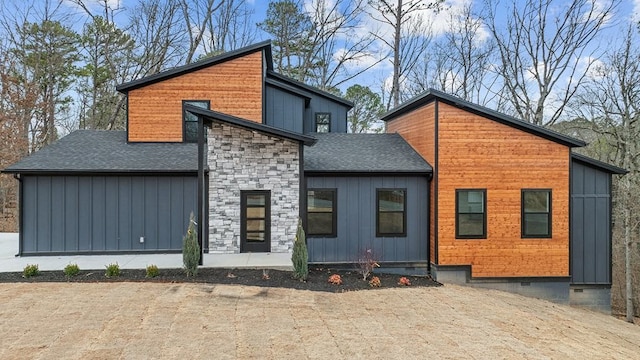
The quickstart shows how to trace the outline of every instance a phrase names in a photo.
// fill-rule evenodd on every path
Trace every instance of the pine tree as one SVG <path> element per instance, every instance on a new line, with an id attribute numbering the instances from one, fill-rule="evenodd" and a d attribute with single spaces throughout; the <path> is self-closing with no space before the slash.
<path id="1" fill-rule="evenodd" d="M 296 233 L 292 256 L 292 261 L 294 269 L 294 277 L 298 279 L 303 281 L 307 279 L 308 275 L 308 254 L 306 244 L 306 238 L 301 219 L 299 219 L 298 225 Z"/>
<path id="2" fill-rule="evenodd" d="M 187 276 L 196 276 L 198 271 L 198 267 L 200 258 L 200 248 L 198 242 L 197 235 L 196 224 L 193 213 L 191 213 L 187 233 L 183 240 L 183 262 L 185 271 Z"/>

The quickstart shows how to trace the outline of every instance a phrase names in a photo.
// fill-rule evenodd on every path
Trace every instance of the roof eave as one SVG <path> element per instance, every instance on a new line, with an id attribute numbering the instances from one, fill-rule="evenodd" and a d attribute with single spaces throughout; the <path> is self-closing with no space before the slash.
<path id="1" fill-rule="evenodd" d="M 275 136 L 301 142 L 305 145 L 310 146 L 314 145 L 317 141 L 316 138 L 278 128 L 226 114 L 214 111 L 203 109 L 186 103 L 185 110 L 197 116 L 201 116 L 205 121 L 222 121 L 243 128 L 269 134 Z"/>
<path id="2" fill-rule="evenodd" d="M 581 154 L 573 153 L 571 155 L 572 159 L 576 160 L 589 166 L 595 167 L 610 173 L 620 175 L 624 175 L 630 172 L 628 170 L 612 165 L 589 157 Z"/>
<path id="3" fill-rule="evenodd" d="M 325 91 L 303 83 L 276 72 L 272 70 L 267 71 L 267 76 L 270 76 L 279 80 L 285 82 L 290 85 L 300 88 L 306 91 L 314 93 L 318 95 L 337 102 L 342 104 L 350 109 L 354 107 L 354 103 L 350 101 Z"/>
<path id="4" fill-rule="evenodd" d="M 586 146 L 586 142 L 543 128 L 539 126 L 522 121 L 515 118 L 467 101 L 434 89 L 430 89 L 425 92 L 408 101 L 397 108 L 386 113 L 381 116 L 382 121 L 390 121 L 397 117 L 430 103 L 437 99 L 456 107 L 491 119 L 498 122 L 561 144 L 570 147 L 581 147 Z"/>

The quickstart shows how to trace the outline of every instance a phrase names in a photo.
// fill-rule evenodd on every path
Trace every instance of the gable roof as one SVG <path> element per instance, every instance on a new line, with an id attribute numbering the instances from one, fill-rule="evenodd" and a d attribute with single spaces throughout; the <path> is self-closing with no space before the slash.
<path id="1" fill-rule="evenodd" d="M 259 43 L 211 57 L 189 64 L 181 66 L 125 83 L 116 86 L 116 90 L 123 93 L 155 83 L 162 81 L 204 68 L 234 59 L 259 51 L 264 51 L 266 58 L 266 64 L 268 69 L 272 69 L 273 65 L 271 47 L 271 41 L 267 40 Z"/>
<path id="2" fill-rule="evenodd" d="M 599 170 L 613 174 L 623 175 L 628 173 L 629 171 L 625 169 L 594 159 L 581 154 L 575 153 L 571 153 L 572 160 L 573 160 L 595 168 Z"/>
<path id="3" fill-rule="evenodd" d="M 389 121 L 399 116 L 410 112 L 425 105 L 430 103 L 436 99 L 448 104 L 512 127 L 555 142 L 570 147 L 581 147 L 587 145 L 584 141 L 520 120 L 516 118 L 464 100 L 437 90 L 430 89 L 425 92 L 404 103 L 398 107 L 382 115 L 381 119 L 384 121 Z"/>
<path id="4" fill-rule="evenodd" d="M 354 106 L 353 102 L 347 100 L 333 94 L 308 85 L 288 77 L 281 74 L 277 73 L 270 68 L 267 72 L 267 78 L 272 84 L 279 83 L 286 86 L 290 89 L 292 89 L 302 96 L 309 96 L 304 93 L 309 92 L 326 98 L 333 101 L 337 102 L 350 109 Z"/>
<path id="5" fill-rule="evenodd" d="M 198 168 L 197 163 L 197 143 L 127 143 L 126 131 L 84 130 L 77 130 L 10 166 L 2 171 L 8 173 L 148 173 L 171 173 L 196 172 Z"/>
<path id="6" fill-rule="evenodd" d="M 434 169 L 398 134 L 364 134 L 330 133 L 317 133 L 312 135 L 319 141 L 312 147 L 306 147 L 304 155 L 304 171 L 311 173 L 388 173 L 394 174 L 405 173 L 430 174 Z"/>
<path id="7" fill-rule="evenodd" d="M 239 127 L 260 132 L 277 137 L 296 141 L 304 143 L 306 145 L 315 145 L 316 139 L 312 137 L 298 133 L 263 124 L 218 112 L 201 108 L 193 105 L 186 104 L 184 107 L 185 110 L 197 116 L 202 116 L 205 121 L 221 121 Z"/>

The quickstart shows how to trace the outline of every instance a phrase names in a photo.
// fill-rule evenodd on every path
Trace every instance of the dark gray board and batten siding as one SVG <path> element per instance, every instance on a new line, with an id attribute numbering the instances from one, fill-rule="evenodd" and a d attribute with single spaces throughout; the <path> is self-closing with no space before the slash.
<path id="1" fill-rule="evenodd" d="M 337 188 L 337 238 L 307 237 L 307 243 L 310 263 L 354 263 L 367 249 L 371 249 L 377 261 L 389 263 L 426 263 L 428 259 L 428 231 L 429 227 L 428 206 L 428 182 L 426 176 L 311 176 L 307 175 L 307 188 Z M 407 190 L 406 237 L 376 237 L 376 188 L 403 188 Z"/>
<path id="2" fill-rule="evenodd" d="M 572 284 L 598 284 L 609 285 L 611 281 L 611 187 L 611 174 L 586 165 L 576 161 L 572 161 L 571 202 L 571 243 L 570 247 Z"/>
<path id="3" fill-rule="evenodd" d="M 266 124 L 271 126 L 296 132 L 303 133 L 304 116 L 305 108 L 305 99 L 301 97 L 275 87 L 267 85 L 266 90 Z"/>
<path id="4" fill-rule="evenodd" d="M 21 251 L 23 255 L 55 253 L 87 253 L 180 251 L 182 244 L 182 239 L 186 231 L 190 213 L 196 212 L 197 180 L 196 176 L 105 176 L 95 175 L 87 176 L 65 175 L 48 176 L 40 175 L 23 175 L 22 180 L 23 191 L 22 228 L 23 234 Z M 140 244 L 140 237 L 144 237 L 144 242 Z"/>
<path id="5" fill-rule="evenodd" d="M 266 124 L 272 126 L 291 131 L 306 134 L 315 132 L 315 113 L 331 113 L 330 132 L 335 133 L 347 133 L 347 114 L 349 107 L 336 101 L 314 93 L 300 89 L 294 87 L 295 93 L 278 87 L 269 83 L 266 87 Z"/>

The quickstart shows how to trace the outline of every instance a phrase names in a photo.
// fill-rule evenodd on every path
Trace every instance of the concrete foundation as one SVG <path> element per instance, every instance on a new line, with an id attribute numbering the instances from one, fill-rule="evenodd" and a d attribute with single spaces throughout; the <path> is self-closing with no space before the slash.
<path id="1" fill-rule="evenodd" d="M 589 309 L 607 314 L 611 314 L 611 290 L 609 285 L 570 285 L 569 305 L 575 306 Z"/>
<path id="2" fill-rule="evenodd" d="M 570 297 L 570 278 L 499 278 L 493 279 L 485 278 L 477 279 L 471 278 L 469 266 L 453 266 L 441 267 L 431 264 L 431 274 L 436 281 L 445 284 L 457 284 L 475 287 L 499 290 L 518 294 L 530 297 L 543 299 L 558 303 L 568 304 Z"/>

